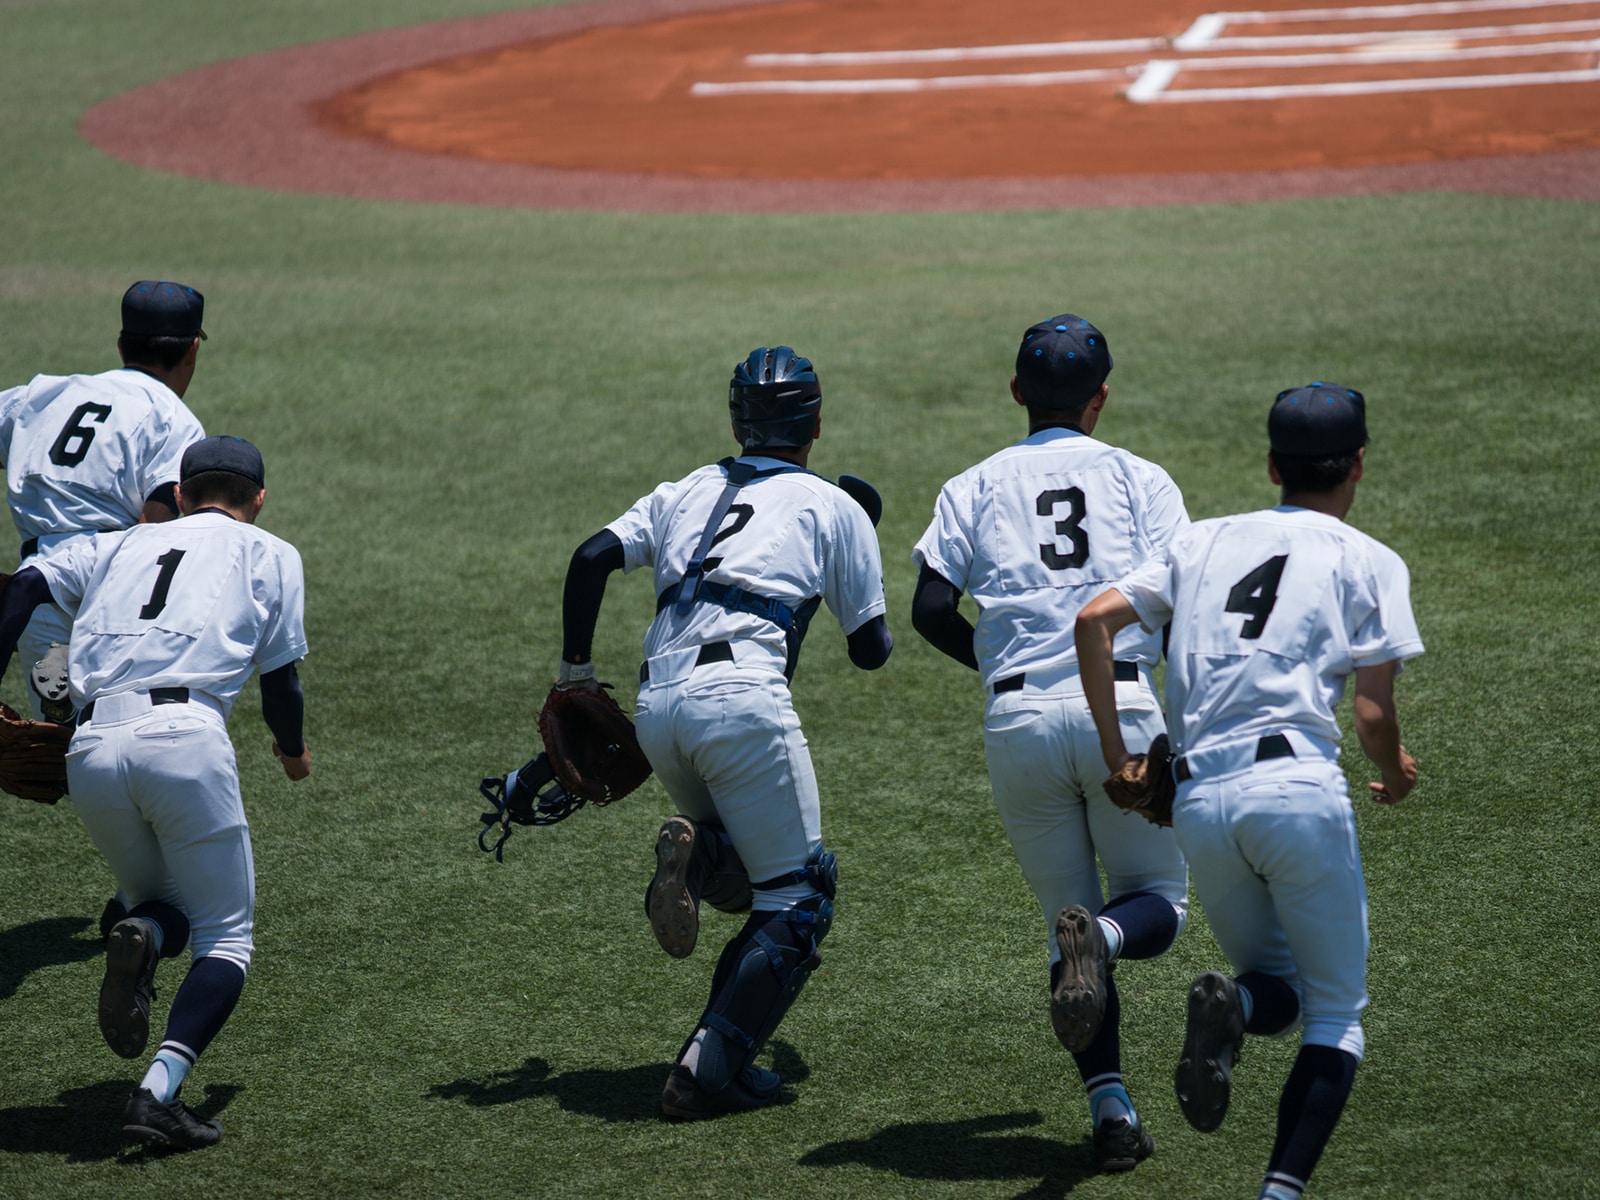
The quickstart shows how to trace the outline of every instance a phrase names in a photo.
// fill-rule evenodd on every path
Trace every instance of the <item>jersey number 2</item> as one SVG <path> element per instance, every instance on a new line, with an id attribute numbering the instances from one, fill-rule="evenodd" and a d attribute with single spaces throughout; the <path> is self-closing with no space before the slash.
<path id="1" fill-rule="evenodd" d="M 160 556 L 156 561 L 160 569 L 149 600 L 144 604 L 139 613 L 140 620 L 152 620 L 162 612 L 166 605 L 171 582 L 176 569 L 186 552 L 180 549 L 172 549 Z"/>
<path id="2" fill-rule="evenodd" d="M 1261 564 L 1237 582 L 1230 590 L 1225 608 L 1226 612 L 1247 614 L 1249 618 L 1240 629 L 1240 638 L 1255 639 L 1260 637 L 1278 598 L 1278 588 L 1288 555 L 1278 555 Z"/>
<path id="3" fill-rule="evenodd" d="M 50 461 L 58 466 L 71 467 L 78 465 L 85 458 L 97 430 L 84 422 L 90 417 L 102 425 L 112 412 L 110 405 L 86 402 L 74 411 L 49 451 Z"/>
<path id="4" fill-rule="evenodd" d="M 1054 521 L 1054 534 L 1070 540 L 1070 550 L 1064 554 L 1058 543 L 1042 543 L 1039 547 L 1041 559 L 1046 566 L 1055 570 L 1081 568 L 1089 558 L 1089 545 L 1088 532 L 1081 527 L 1086 513 L 1084 493 L 1077 487 L 1044 491 L 1036 498 L 1036 512 L 1038 516 L 1054 517 L 1057 506 L 1065 502 L 1069 507 L 1067 517 Z"/>

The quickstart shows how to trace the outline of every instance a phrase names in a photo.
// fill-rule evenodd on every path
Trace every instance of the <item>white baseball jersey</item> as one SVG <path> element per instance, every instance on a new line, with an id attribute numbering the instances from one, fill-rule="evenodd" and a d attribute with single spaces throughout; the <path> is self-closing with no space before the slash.
<path id="1" fill-rule="evenodd" d="M 913 559 L 973 596 L 979 608 L 974 647 L 984 685 L 1024 672 L 1075 664 L 1074 622 L 1080 609 L 1101 591 L 1160 553 L 1175 534 L 1189 524 L 1180 492 L 1166 472 L 1154 464 L 1074 430 L 1051 427 L 1001 451 L 950 480 L 940 492 L 932 522 L 913 550 Z M 1160 657 L 1160 636 L 1129 626 L 1116 639 L 1116 658 L 1154 664 Z"/>
<path id="2" fill-rule="evenodd" d="M 1335 517 L 1296 507 L 1277 508 L 1199 522 L 1174 540 L 1165 558 L 1151 562 L 1117 585 L 1147 630 L 1172 622 L 1167 679 L 1169 733 L 1176 754 L 1287 730 L 1300 731 L 1329 758 L 1336 758 L 1340 733 L 1334 711 L 1349 675 L 1357 668 L 1418 656 L 1424 650 L 1409 602 L 1409 574 L 1398 554 Z"/>
<path id="3" fill-rule="evenodd" d="M 752 480 L 739 490 L 707 555 L 704 578 L 711 583 L 739 586 L 758 596 L 781 601 L 793 609 L 820 595 L 847 635 L 886 610 L 877 534 L 863 509 L 833 483 L 807 471 L 793 470 Z M 606 527 L 620 539 L 625 555 L 624 571 L 653 566 L 656 595 L 681 580 L 725 485 L 726 473 L 713 463 L 675 482 L 663 483 Z M 757 640 L 784 651 L 785 631 L 764 617 L 701 602 L 680 618 L 671 604 L 658 613 L 644 640 L 645 658 L 716 641 Z M 741 459 L 763 471 L 787 465 L 776 459 L 751 454 Z"/>
<path id="4" fill-rule="evenodd" d="M 269 672 L 302 658 L 307 652 L 303 613 L 303 572 L 298 551 L 274 535 L 218 511 L 203 511 L 180 519 L 67 542 L 29 561 L 45 576 L 54 600 L 75 616 L 68 660 L 72 697 L 77 706 L 99 697 L 164 687 L 188 687 L 215 700 L 225 716 L 253 672 Z"/>
<path id="5" fill-rule="evenodd" d="M 19 535 L 25 540 L 60 533 L 122 529 L 137 523 L 147 498 L 162 485 L 177 481 L 183 450 L 205 436 L 201 424 L 173 391 L 160 381 L 135 369 L 122 368 L 95 375 L 37 376 L 29 383 L 0 393 L 0 464 L 6 471 L 10 506 Z"/>

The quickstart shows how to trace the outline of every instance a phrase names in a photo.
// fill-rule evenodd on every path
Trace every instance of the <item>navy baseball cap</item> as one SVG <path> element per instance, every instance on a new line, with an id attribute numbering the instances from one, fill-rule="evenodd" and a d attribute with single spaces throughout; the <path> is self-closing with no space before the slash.
<path id="1" fill-rule="evenodd" d="M 224 471 L 243 476 L 259 487 L 264 487 L 264 464 L 259 450 L 251 443 L 241 438 L 226 436 L 212 436 L 191 444 L 183 454 L 180 469 L 180 484 L 203 472 Z"/>
<path id="2" fill-rule="evenodd" d="M 1364 396 L 1360 392 L 1334 384 L 1314 382 L 1306 386 L 1280 392 L 1275 400 L 1268 417 L 1269 444 L 1273 451 L 1293 456 L 1327 457 L 1348 453 L 1365 445 L 1368 441 Z"/>
<path id="3" fill-rule="evenodd" d="M 134 282 L 124 294 L 121 307 L 123 336 L 144 337 L 207 338 L 202 326 L 204 306 L 203 295 L 188 285 L 165 280 L 149 281 Z"/>
<path id="4" fill-rule="evenodd" d="M 1025 332 L 1016 359 L 1016 376 L 1025 402 L 1032 406 L 1046 408 L 1076 408 L 1097 394 L 1112 368 L 1112 360 L 1104 335 L 1088 321 L 1069 312 L 1038 323 Z"/>

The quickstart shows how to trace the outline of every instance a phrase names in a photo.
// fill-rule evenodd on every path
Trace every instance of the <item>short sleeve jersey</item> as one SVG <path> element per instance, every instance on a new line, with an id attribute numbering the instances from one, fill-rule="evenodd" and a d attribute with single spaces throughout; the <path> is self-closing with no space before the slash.
<path id="1" fill-rule="evenodd" d="M 878 536 L 863 508 L 833 483 L 808 471 L 792 470 L 753 479 L 739 490 L 706 555 L 705 581 L 736 586 L 797 609 L 819 596 L 847 635 L 886 610 Z M 663 483 L 606 527 L 619 538 L 625 554 L 624 571 L 653 567 L 656 596 L 682 579 L 726 483 L 726 470 L 712 463 L 675 482 Z M 751 639 L 785 649 L 786 631 L 767 618 L 700 601 L 681 617 L 670 604 L 659 611 L 644 640 L 646 657 L 715 641 Z M 763 471 L 785 466 L 780 460 L 752 455 L 741 459 Z"/>
<path id="2" fill-rule="evenodd" d="M 303 571 L 299 554 L 290 544 L 255 526 L 214 511 L 201 511 L 182 519 L 74 540 L 37 555 L 29 564 L 43 574 L 55 601 L 75 618 L 69 652 L 69 677 L 73 701 L 80 706 L 99 696 L 164 687 L 187 687 L 208 694 L 228 712 L 251 673 L 274 671 L 305 656 Z"/>
<path id="3" fill-rule="evenodd" d="M 123 368 L 95 375 L 37 376 L 30 383 L 0 393 L 0 464 L 6 471 L 9 504 L 19 535 L 25 540 L 52 534 L 123 529 L 137 522 L 148 497 L 164 484 L 178 481 L 182 454 L 190 444 L 205 437 L 203 427 L 178 396 L 163 383 L 137 370 Z"/>
<path id="4" fill-rule="evenodd" d="M 1334 714 L 1348 676 L 1358 668 L 1419 656 L 1423 648 L 1410 604 L 1408 570 L 1395 552 L 1335 517 L 1300 508 L 1279 508 L 1198 522 L 1174 541 L 1165 559 L 1151 562 L 1118 585 L 1147 630 L 1171 621 L 1167 687 L 1169 732 L 1177 754 L 1293 728 L 1304 734 L 1329 757 L 1336 756 L 1340 731 Z"/>
<path id="5" fill-rule="evenodd" d="M 1167 473 L 1154 464 L 1074 430 L 1055 428 L 1040 431 L 997 453 L 947 482 L 936 501 L 934 518 L 913 551 L 913 560 L 973 596 L 979 610 L 974 646 L 984 684 L 1030 670 L 1075 664 L 1074 623 L 1080 609 L 1099 593 L 1163 551 L 1175 534 L 1189 525 L 1181 494 Z M 1160 635 L 1131 627 L 1118 635 L 1116 658 L 1154 664 L 1161 653 Z"/>

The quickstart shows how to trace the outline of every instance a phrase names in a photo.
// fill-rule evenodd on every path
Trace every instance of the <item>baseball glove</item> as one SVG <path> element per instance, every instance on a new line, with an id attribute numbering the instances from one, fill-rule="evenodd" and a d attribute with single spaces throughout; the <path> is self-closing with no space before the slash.
<path id="1" fill-rule="evenodd" d="M 65 756 L 73 731 L 73 726 L 24 718 L 8 706 L 0 703 L 0 789 L 15 796 L 53 805 L 67 791 Z"/>
<path id="2" fill-rule="evenodd" d="M 1103 785 L 1108 798 L 1120 808 L 1136 813 L 1158 826 L 1171 826 L 1176 785 L 1168 736 L 1164 732 L 1155 738 L 1147 754 L 1131 756 Z"/>
<path id="3" fill-rule="evenodd" d="M 653 770 L 639 745 L 632 722 L 605 691 L 553 686 L 538 717 L 538 726 L 555 778 L 570 794 L 601 806 L 630 794 L 648 779 Z"/>

